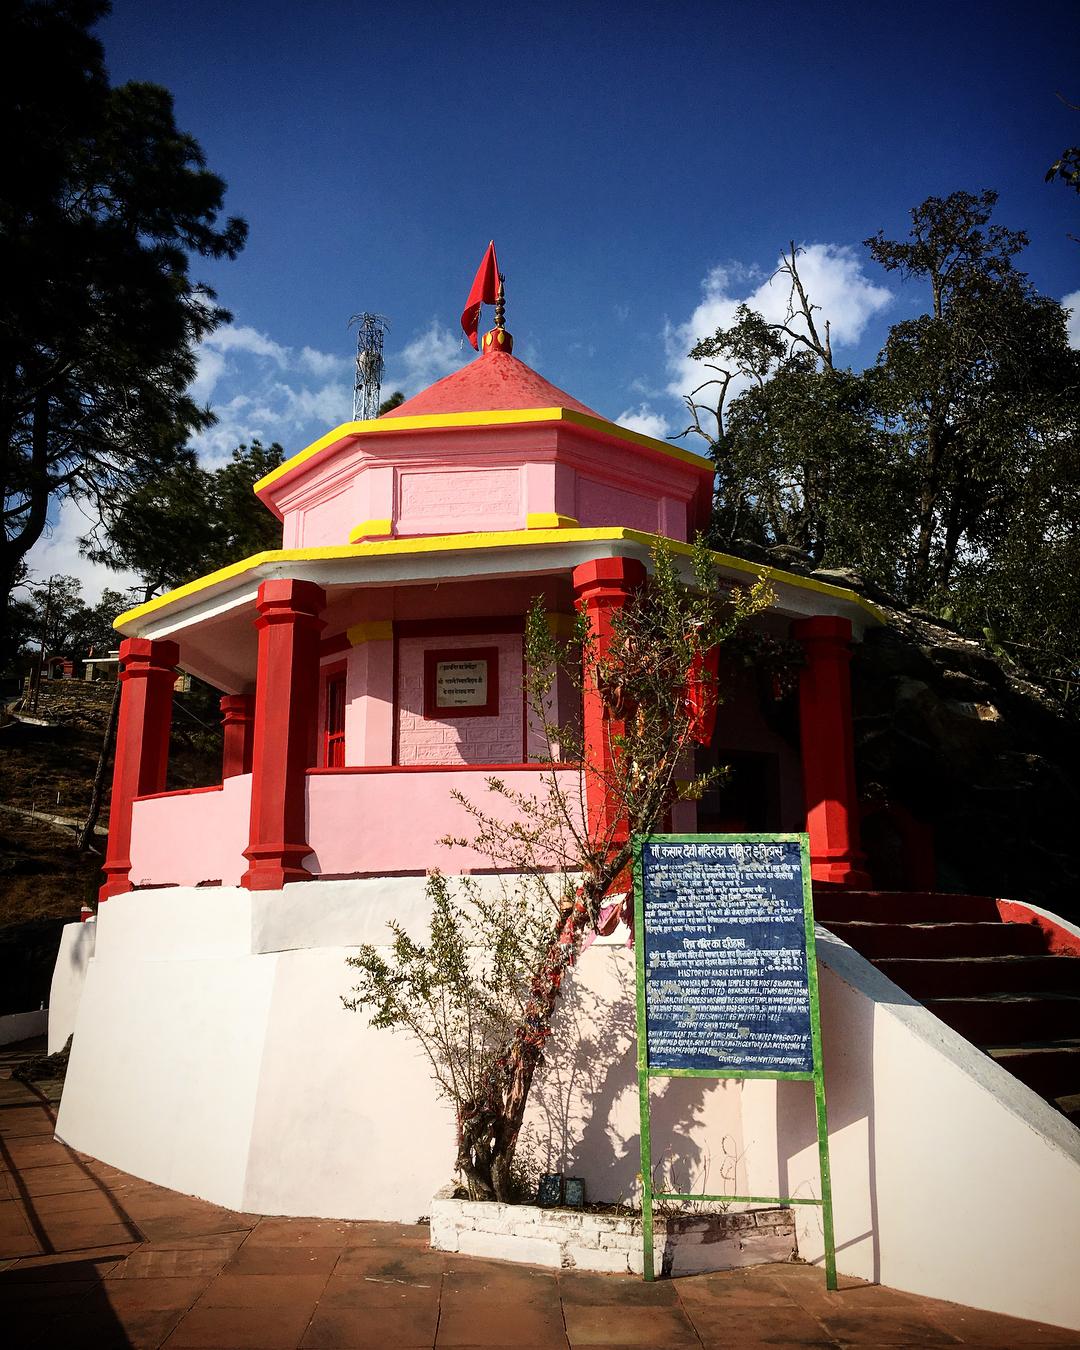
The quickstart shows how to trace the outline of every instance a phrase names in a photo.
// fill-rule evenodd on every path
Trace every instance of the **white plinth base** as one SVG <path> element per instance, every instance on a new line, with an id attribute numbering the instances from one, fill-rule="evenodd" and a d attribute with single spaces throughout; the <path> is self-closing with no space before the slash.
<path id="1" fill-rule="evenodd" d="M 245 1212 L 416 1221 L 444 1181 L 454 1155 L 453 1115 L 435 1096 L 425 1064 L 406 1037 L 373 1029 L 340 1005 L 351 984 L 344 957 L 361 942 L 385 942 L 388 917 L 423 939 L 427 909 L 422 880 L 390 878 L 294 884 L 275 894 L 231 888 L 153 890 L 118 896 L 102 906 L 77 1018 L 57 1133 L 67 1143 L 135 1175 Z M 843 943 L 821 931 L 819 953 L 838 1266 L 843 1273 L 997 1312 L 1080 1328 L 1080 1283 L 1074 1276 L 1080 1241 L 1080 1130 L 901 991 Z M 632 954 L 616 939 L 596 942 L 577 964 L 530 1108 L 520 1150 L 539 1170 L 582 1177 L 597 1202 L 633 1198 L 639 1165 Z M 654 1158 L 663 1162 L 670 1190 L 766 1196 L 820 1194 L 812 1094 L 809 1084 L 671 1079 L 655 1084 L 652 1117 Z M 799 1206 L 799 1251 L 806 1260 L 821 1261 L 820 1211 Z"/>
<path id="2" fill-rule="evenodd" d="M 453 1199 L 453 1187 L 446 1187 L 432 1201 L 430 1223 L 432 1249 L 557 1268 L 621 1274 L 642 1274 L 645 1266 L 641 1217 Z M 654 1276 L 723 1271 L 752 1265 L 788 1262 L 797 1255 L 792 1207 L 746 1210 L 667 1220 L 661 1216 L 655 1219 L 653 1267 Z"/>

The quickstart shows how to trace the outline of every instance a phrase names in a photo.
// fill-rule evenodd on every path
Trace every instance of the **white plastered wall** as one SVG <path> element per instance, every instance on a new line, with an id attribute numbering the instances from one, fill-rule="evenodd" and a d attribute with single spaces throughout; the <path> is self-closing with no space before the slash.
<path id="1" fill-rule="evenodd" d="M 416 1220 L 448 1177 L 453 1155 L 452 1115 L 435 1098 L 422 1060 L 400 1034 L 376 1031 L 340 1005 L 350 983 L 344 957 L 361 942 L 379 942 L 391 915 L 422 935 L 426 909 L 422 879 L 403 877 L 293 885 L 264 895 L 231 888 L 134 891 L 102 906 L 56 1132 L 69 1143 L 133 1174 L 240 1209 L 266 1213 Z M 823 1021 L 839 1269 L 893 1286 L 997 1311 L 1080 1328 L 1080 1285 L 1073 1268 L 1080 1245 L 1080 1130 L 908 997 L 842 942 L 819 930 Z M 629 1197 L 639 1168 L 632 955 L 619 938 L 595 943 L 579 960 L 527 1119 L 523 1147 L 538 1168 L 583 1176 L 593 1199 Z M 667 1082 L 657 1084 L 652 1116 L 654 1156 L 669 1184 L 706 1192 L 819 1195 L 812 1092 L 807 1084 Z M 799 1207 L 801 1255 L 821 1261 L 819 1211 Z"/>
<path id="2" fill-rule="evenodd" d="M 918 1293 L 1007 1314 L 1080 1329 L 1080 1281 L 1076 1280 L 1080 1238 L 1080 1132 L 1041 1098 L 902 991 L 843 942 L 819 929 L 822 1015 L 838 1264 L 844 1272 Z M 779 1156 L 788 1183 L 819 1193 L 812 1102 L 795 1098 L 799 1084 L 776 1084 Z M 799 1207 L 800 1255 L 820 1263 L 822 1248 L 819 1211 Z"/>
<path id="3" fill-rule="evenodd" d="M 76 1017 L 90 961 L 93 956 L 96 931 L 96 919 L 83 923 L 72 923 L 64 926 L 50 988 L 47 1051 L 50 1055 L 61 1050 L 74 1029 Z"/>

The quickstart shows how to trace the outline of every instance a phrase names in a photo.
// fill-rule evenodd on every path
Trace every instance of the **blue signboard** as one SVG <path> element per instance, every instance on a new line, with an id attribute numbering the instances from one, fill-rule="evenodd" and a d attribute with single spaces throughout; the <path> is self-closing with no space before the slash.
<path id="1" fill-rule="evenodd" d="M 647 1063 L 649 1070 L 696 1070 L 724 1074 L 812 1074 L 815 1068 L 807 956 L 808 918 L 802 853 L 798 837 L 755 840 L 653 837 L 641 841 L 640 880 L 643 923 L 636 938 L 642 944 Z"/>
<path id="2" fill-rule="evenodd" d="M 827 1288 L 837 1289 L 826 1105 L 822 1057 L 808 837 L 804 834 L 648 835 L 635 838 L 635 932 L 644 1276 L 655 1278 L 653 1201 L 763 1205 L 819 1205 L 822 1210 Z M 812 1082 L 818 1139 L 821 1195 L 782 1196 L 686 1193 L 654 1189 L 650 1080 L 676 1078 L 768 1078 Z"/>

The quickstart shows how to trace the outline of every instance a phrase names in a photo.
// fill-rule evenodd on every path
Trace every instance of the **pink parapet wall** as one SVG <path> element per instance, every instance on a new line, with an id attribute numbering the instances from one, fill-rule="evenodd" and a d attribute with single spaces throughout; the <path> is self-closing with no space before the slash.
<path id="1" fill-rule="evenodd" d="M 231 776 L 220 787 L 157 794 L 136 800 L 133 806 L 131 838 L 131 883 L 136 888 L 146 885 L 195 885 L 215 881 L 227 886 L 237 886 L 248 863 L 242 853 L 249 840 L 251 773 Z"/>
<path id="2" fill-rule="evenodd" d="M 489 814 L 513 818 L 508 802 L 487 790 L 486 779 L 496 774 L 510 789 L 542 798 L 551 776 L 538 766 L 497 766 L 408 769 L 312 770 L 307 777 L 307 837 L 313 851 L 304 861 L 312 876 L 371 875 L 424 872 L 436 867 L 450 874 L 492 868 L 492 859 L 471 849 L 448 849 L 437 842 L 446 835 L 471 837 L 476 831 L 463 807 L 451 795 L 454 788 Z M 133 887 L 216 883 L 236 887 L 248 863 L 243 855 L 249 833 L 251 774 L 231 777 L 220 787 L 160 794 L 136 800 L 133 811 L 130 873 Z M 576 819 L 581 819 L 581 774 L 575 766 L 555 771 Z M 547 865 L 559 866 L 559 859 L 552 855 Z"/>
<path id="3" fill-rule="evenodd" d="M 541 799 L 547 791 L 551 773 L 536 766 L 497 766 L 403 770 L 399 769 L 319 770 L 308 773 L 308 836 L 313 852 L 304 864 L 317 875 L 384 874 L 426 871 L 435 867 L 450 874 L 493 868 L 492 858 L 473 849 L 449 848 L 437 842 L 446 836 L 473 838 L 477 829 L 464 807 L 451 795 L 455 789 L 486 813 L 509 820 L 516 816 L 504 798 L 487 790 L 487 778 L 496 777 L 510 789 Z M 573 820 L 582 821 L 581 773 L 575 766 L 556 770 L 559 786 L 569 801 Z M 562 861 L 553 854 L 544 864 L 557 868 Z"/>

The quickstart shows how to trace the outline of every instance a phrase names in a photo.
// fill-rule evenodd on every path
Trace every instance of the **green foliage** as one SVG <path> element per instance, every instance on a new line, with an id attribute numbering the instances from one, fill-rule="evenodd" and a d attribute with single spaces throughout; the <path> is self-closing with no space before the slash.
<path id="1" fill-rule="evenodd" d="M 882 231 L 864 242 L 878 265 L 926 288 L 926 311 L 894 324 L 875 366 L 860 373 L 834 368 L 826 323 L 823 338 L 799 275 L 795 248 L 779 268 L 792 284 L 789 319 L 773 324 L 741 307 L 734 325 L 695 347 L 691 355 L 710 362 L 718 377 L 701 387 L 717 390 L 716 431 L 705 432 L 705 408 L 691 397 L 692 431 L 707 437 L 717 465 L 717 496 L 710 541 L 737 552 L 741 544 L 795 546 L 820 567 L 849 567 L 900 599 L 958 619 L 973 633 L 987 633 L 1043 676 L 1074 682 L 1080 669 L 1080 598 L 1060 581 L 1080 545 L 1078 437 L 1080 422 L 1080 355 L 1068 347 L 1064 310 L 1055 301 L 1038 295 L 1016 261 L 1028 241 L 1024 233 L 992 222 L 997 194 L 988 190 L 929 198 L 913 210 L 907 239 L 887 239 Z M 746 387 L 729 399 L 735 377 Z"/>
<path id="2" fill-rule="evenodd" d="M 913 227 L 908 242 L 888 241 L 880 234 L 866 243 L 881 266 L 929 285 L 930 312 L 894 325 L 879 360 L 878 402 L 889 432 L 902 448 L 911 478 L 912 539 L 900 573 L 907 599 L 937 606 L 948 593 L 961 559 L 969 560 L 995 536 L 1039 465 L 1045 447 L 1040 425 L 1076 380 L 1079 368 L 1067 344 L 1063 311 L 1058 303 L 1037 295 L 1013 260 L 1026 244 L 1026 235 L 989 223 L 997 194 L 986 190 L 977 196 L 959 191 L 944 199 L 931 198 L 912 212 Z"/>
<path id="3" fill-rule="evenodd" d="M 601 651 L 581 614 L 571 643 L 562 643 L 551 633 L 541 601 L 535 601 L 527 619 L 525 641 L 527 698 L 534 726 L 540 729 L 554 759 L 598 765 L 604 757 L 609 767 L 595 770 L 609 797 L 619 804 L 619 818 L 599 832 L 571 819 L 572 853 L 583 878 L 584 919 L 595 923 L 605 896 L 630 862 L 632 835 L 653 831 L 674 800 L 699 798 L 707 783 L 691 770 L 692 718 L 687 699 L 687 682 L 692 665 L 712 649 L 728 650 L 773 597 L 767 582 L 759 581 L 748 588 L 719 586 L 712 554 L 699 538 L 689 559 L 682 562 L 663 543 L 654 548 L 652 574 L 648 582 L 613 618 L 611 643 Z M 587 698 L 590 688 L 598 689 L 610 714 L 604 723 L 611 753 L 602 757 L 600 746 L 586 746 L 581 727 L 572 721 L 553 719 L 551 693 L 559 677 Z M 725 692 L 706 670 L 700 676 L 718 704 Z"/>
<path id="4" fill-rule="evenodd" d="M 171 95 L 159 86 L 137 83 L 110 88 L 101 46 L 89 30 L 109 9 L 101 0 L 58 0 L 50 4 L 11 0 L 0 15 L 0 44 L 7 59 L 1 98 L 5 134 L 4 199 L 0 209 L 0 269 L 4 277 L 4 309 L 0 324 L 0 476 L 5 521 L 0 544 L 0 625 L 6 624 L 8 597 L 22 559 L 44 531 L 51 506 L 68 497 L 80 499 L 94 515 L 117 493 L 150 480 L 181 461 L 188 434 L 214 420 L 185 393 L 195 373 L 195 345 L 227 317 L 210 289 L 189 276 L 189 255 L 232 259 L 243 246 L 247 228 L 239 218 L 218 222 L 226 185 L 207 169 L 200 146 L 175 125 Z"/>
<path id="5" fill-rule="evenodd" d="M 1080 146 L 1074 146 L 1066 149 L 1062 154 L 1048 169 L 1045 176 L 1045 181 L 1049 182 L 1058 179 L 1074 191 L 1080 193 Z"/>
<path id="6" fill-rule="evenodd" d="M 399 390 L 393 392 L 384 400 L 380 404 L 378 411 L 378 416 L 381 416 L 390 411 L 400 406 L 405 400 L 405 396 L 403 392 Z"/>
<path id="7" fill-rule="evenodd" d="M 351 1010 L 366 1009 L 373 1027 L 405 1030 L 424 1053 L 440 1095 L 454 1105 L 459 1127 L 457 1167 L 468 1179 L 474 1198 L 513 1198 L 513 1143 L 508 1139 L 505 1106 L 510 1062 L 516 1046 L 538 1030 L 529 1023 L 528 1006 L 537 971 L 544 967 L 552 932 L 567 904 L 566 881 L 537 873 L 520 875 L 493 887 L 471 877 L 457 878 L 452 892 L 446 878 L 436 871 L 428 875 L 427 894 L 431 907 L 428 942 L 420 943 L 394 922 L 390 949 L 366 945 L 347 960 L 359 981 L 343 1004 Z"/>
<path id="8" fill-rule="evenodd" d="M 422 945 L 394 923 L 390 951 L 367 945 L 350 962 L 362 975 L 346 1007 L 368 1011 L 372 1026 L 405 1029 L 425 1053 L 440 1092 L 455 1105 L 458 1127 L 457 1165 L 475 1198 L 518 1199 L 514 1156 L 533 1079 L 543 1059 L 560 993 L 587 932 L 597 924 L 630 859 L 631 833 L 653 831 L 677 796 L 698 796 L 705 784 L 687 765 L 693 723 L 685 689 L 690 665 L 711 647 L 731 645 L 771 597 L 764 583 L 720 592 L 711 553 L 699 541 L 685 564 L 661 546 L 654 553 L 652 578 L 614 620 L 610 649 L 601 651 L 582 613 L 569 639 L 554 636 L 541 598 L 533 602 L 525 633 L 526 693 L 533 728 L 541 731 L 547 748 L 541 760 L 550 765 L 535 794 L 518 792 L 494 776 L 487 781 L 494 805 L 482 806 L 455 794 L 472 821 L 474 835 L 441 841 L 474 849 L 488 857 L 503 879 L 494 896 L 476 879 L 460 878 L 453 892 L 438 873 L 429 878 L 430 941 Z M 555 715 L 554 696 L 568 687 L 608 705 L 605 727 L 612 764 L 598 776 L 618 807 L 618 819 L 596 826 L 564 788 L 557 766 L 598 760 L 602 746 L 587 746 L 576 718 Z"/>
<path id="9" fill-rule="evenodd" d="M 118 645 L 118 638 L 112 627 L 114 618 L 131 604 L 130 597 L 118 591 L 106 589 L 97 605 L 87 606 L 78 578 L 56 574 L 49 581 L 20 587 L 17 599 L 13 600 L 11 608 L 11 627 L 14 651 L 22 655 L 41 652 L 43 640 L 46 655 L 80 658 L 91 654 L 102 655 Z"/>
<path id="10" fill-rule="evenodd" d="M 101 530 L 82 541 L 84 550 L 93 560 L 118 569 L 135 571 L 143 580 L 146 599 L 163 588 L 173 587 L 260 551 L 280 547 L 282 526 L 252 491 L 252 484 L 283 462 L 284 452 L 277 442 L 265 447 L 257 440 L 234 450 L 229 461 L 214 471 L 202 469 L 189 450 L 173 468 L 105 505 Z"/>
<path id="11" fill-rule="evenodd" d="M 730 546 L 742 539 L 766 546 L 781 542 L 800 548 L 819 566 L 850 566 L 883 585 L 892 581 L 894 561 L 903 539 L 904 515 L 898 508 L 903 499 L 905 465 L 876 427 L 870 382 L 848 371 L 820 368 L 809 352 L 795 352 L 783 359 L 770 380 L 741 394 L 730 407 L 724 453 L 717 455 L 719 480 L 712 536 L 718 546 Z"/>

